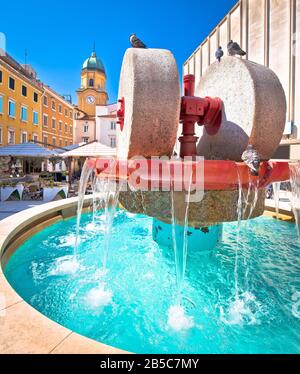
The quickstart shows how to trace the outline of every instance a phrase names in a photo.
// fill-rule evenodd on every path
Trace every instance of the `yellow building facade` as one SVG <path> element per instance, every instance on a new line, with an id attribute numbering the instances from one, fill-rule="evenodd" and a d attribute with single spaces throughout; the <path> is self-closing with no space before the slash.
<path id="1" fill-rule="evenodd" d="M 41 97 L 43 92 L 42 85 L 36 80 L 32 71 L 28 71 L 9 56 L 0 56 L 0 146 L 27 142 L 31 140 L 38 141 L 42 141 L 41 115 L 40 111 L 41 101 Z"/>

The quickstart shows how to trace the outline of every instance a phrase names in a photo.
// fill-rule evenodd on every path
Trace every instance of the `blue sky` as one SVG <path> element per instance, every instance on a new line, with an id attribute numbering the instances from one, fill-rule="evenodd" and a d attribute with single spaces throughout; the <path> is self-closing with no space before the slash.
<path id="1" fill-rule="evenodd" d="M 107 74 L 107 88 L 110 98 L 110 102 L 114 102 L 117 97 L 119 75 L 124 52 L 129 46 L 128 38 L 131 33 L 135 32 L 149 47 L 170 49 L 174 54 L 180 71 L 183 63 L 212 29 L 226 14 L 236 2 L 236 0 L 153 0 L 149 1 L 141 0 L 116 0 L 112 1 L 94 0 L 55 0 L 49 1 L 31 0 L 15 1 L 1 0 L 1 15 L 0 32 L 6 33 L 6 50 L 20 62 L 24 62 L 25 48 L 28 52 L 27 62 L 33 65 L 41 79 L 62 94 L 71 94 L 76 103 L 76 90 L 80 84 L 80 70 L 83 62 L 90 54 L 95 40 L 97 54 L 102 60 L 105 66 Z"/>

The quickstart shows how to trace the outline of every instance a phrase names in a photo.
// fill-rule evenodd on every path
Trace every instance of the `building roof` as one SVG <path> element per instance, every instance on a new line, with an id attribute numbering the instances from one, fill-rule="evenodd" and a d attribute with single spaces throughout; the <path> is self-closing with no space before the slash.
<path id="1" fill-rule="evenodd" d="M 83 62 L 82 70 L 97 70 L 102 72 L 105 73 L 105 70 L 104 66 L 102 62 L 97 56 L 95 51 L 93 51 L 91 56 L 85 60 L 84 64 Z"/>
<path id="2" fill-rule="evenodd" d="M 36 77 L 32 72 L 34 72 L 32 68 L 28 69 L 28 65 L 22 65 L 19 63 L 11 56 L 6 52 L 4 54 L 0 54 L 0 63 L 7 68 L 11 70 L 11 72 L 12 72 L 25 79 L 38 89 L 42 91 L 42 84 Z"/>
<path id="3" fill-rule="evenodd" d="M 0 157 L 7 156 L 5 157 L 11 156 L 9 157 L 31 158 L 51 158 L 59 156 L 59 154 L 54 150 L 50 150 L 36 143 L 30 142 L 27 143 L 17 144 L 5 146 L 1 146 L 0 149 Z"/>
<path id="4" fill-rule="evenodd" d="M 61 154 L 62 157 L 108 157 L 115 156 L 116 154 L 116 149 L 114 148 L 109 147 L 99 142 L 95 141 L 76 148 L 76 149 Z"/>
<path id="5" fill-rule="evenodd" d="M 65 146 L 61 148 L 54 148 L 54 152 L 58 153 L 59 154 L 65 153 L 65 152 L 73 150 L 79 147 L 81 145 L 77 143 L 78 144 L 74 144 L 67 146 Z"/>

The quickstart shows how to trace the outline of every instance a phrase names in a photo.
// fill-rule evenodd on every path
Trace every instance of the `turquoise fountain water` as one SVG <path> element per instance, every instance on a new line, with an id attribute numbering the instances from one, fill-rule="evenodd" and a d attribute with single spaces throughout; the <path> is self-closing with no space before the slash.
<path id="1" fill-rule="evenodd" d="M 5 274 L 11 284 L 24 299 L 48 317 L 69 328 L 93 339 L 134 352 L 211 353 L 300 353 L 300 313 L 296 297 L 300 289 L 300 249 L 295 225 L 264 217 L 252 220 L 241 234 L 243 245 L 239 247 L 239 259 L 247 258 L 247 264 L 240 260 L 237 268 L 239 283 L 239 294 L 245 302 L 233 304 L 235 292 L 235 272 L 237 237 L 237 223 L 224 224 L 223 239 L 212 252 L 207 253 L 200 242 L 198 250 L 188 251 L 185 280 L 182 289 L 182 305 L 193 323 L 178 330 L 172 328 L 168 322 L 170 305 L 177 289 L 173 248 L 160 246 L 152 238 L 152 219 L 141 215 L 133 215 L 122 210 L 117 210 L 111 236 L 110 253 L 107 264 L 106 288 L 100 299 L 90 291 L 98 287 L 102 277 L 101 270 L 104 256 L 105 212 L 99 212 L 93 231 L 90 226 L 93 221 L 93 214 L 83 214 L 81 218 L 80 239 L 77 253 L 79 265 L 76 273 L 61 265 L 73 257 L 76 223 L 75 218 L 55 224 L 35 235 L 24 243 L 12 256 L 5 269 Z M 246 275 L 248 279 L 245 288 Z"/>

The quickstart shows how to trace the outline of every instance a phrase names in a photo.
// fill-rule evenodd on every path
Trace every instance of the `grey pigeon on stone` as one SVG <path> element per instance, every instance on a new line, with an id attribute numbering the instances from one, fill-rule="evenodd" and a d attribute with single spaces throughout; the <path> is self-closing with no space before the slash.
<path id="1" fill-rule="evenodd" d="M 260 163 L 261 161 L 259 154 L 255 148 L 251 145 L 248 145 L 247 149 L 245 151 L 242 156 L 242 159 L 249 168 L 250 169 L 250 173 L 254 176 L 259 176 Z"/>
<path id="2" fill-rule="evenodd" d="M 224 53 L 221 46 L 217 49 L 217 50 L 215 54 L 216 59 L 220 62 L 221 62 L 221 59 L 224 55 Z"/>
<path id="3" fill-rule="evenodd" d="M 143 49 L 147 48 L 145 44 L 138 38 L 137 38 L 135 34 L 132 34 L 130 37 L 130 42 L 132 47 L 135 48 L 145 48 Z"/>
<path id="4" fill-rule="evenodd" d="M 242 50 L 238 43 L 234 42 L 232 40 L 227 44 L 228 54 L 231 56 L 237 56 L 235 55 L 241 56 L 245 56 L 246 54 L 246 52 Z"/>

